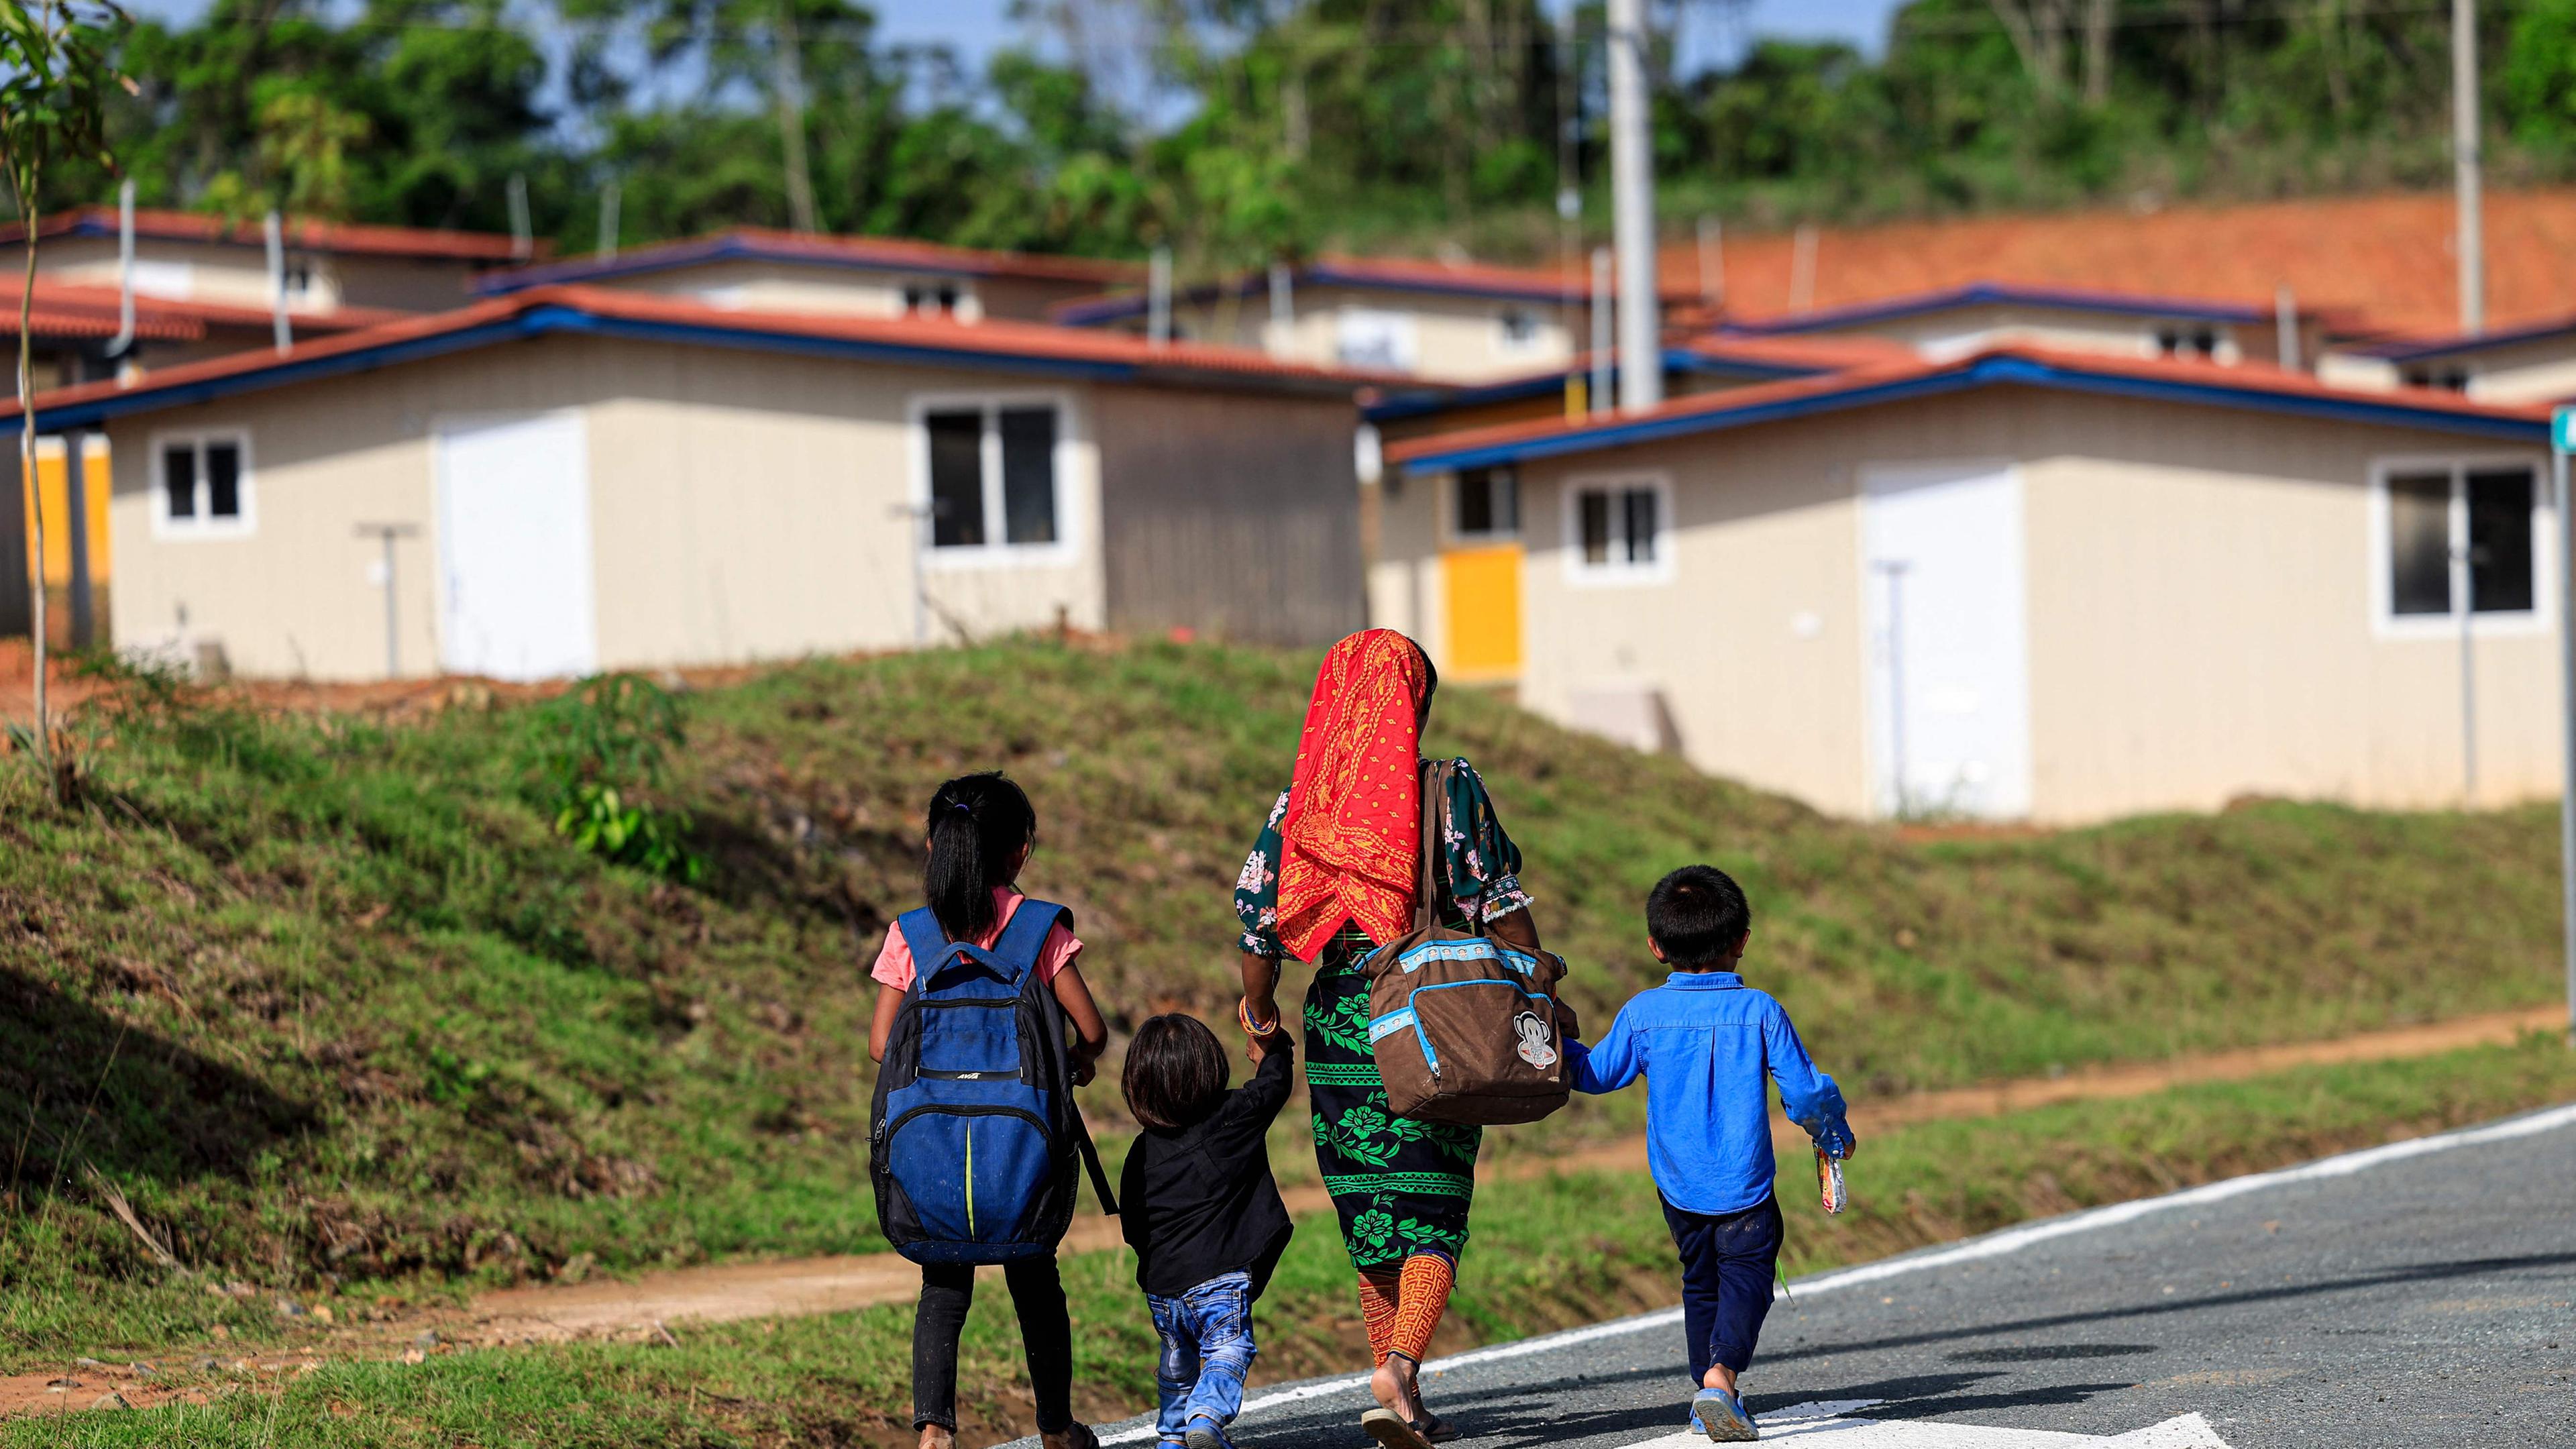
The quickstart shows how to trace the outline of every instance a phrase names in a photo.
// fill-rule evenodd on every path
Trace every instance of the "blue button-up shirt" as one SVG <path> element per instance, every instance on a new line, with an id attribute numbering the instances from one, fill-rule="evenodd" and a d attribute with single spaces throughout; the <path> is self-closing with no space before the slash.
<path id="1" fill-rule="evenodd" d="M 1619 1090 L 1643 1074 L 1648 1078 L 1649 1161 L 1654 1181 L 1668 1203 L 1702 1216 L 1729 1213 L 1758 1205 L 1771 1193 L 1776 1169 L 1770 1138 L 1765 1075 L 1778 1084 L 1786 1115 L 1830 1151 L 1847 1152 L 1852 1142 L 1842 1095 L 1831 1078 L 1817 1070 L 1783 1007 L 1767 993 L 1745 986 L 1739 973 L 1674 971 L 1664 985 L 1642 992 L 1625 1005 L 1598 1044 L 1568 1043 L 1575 1091 L 1596 1094 Z"/>

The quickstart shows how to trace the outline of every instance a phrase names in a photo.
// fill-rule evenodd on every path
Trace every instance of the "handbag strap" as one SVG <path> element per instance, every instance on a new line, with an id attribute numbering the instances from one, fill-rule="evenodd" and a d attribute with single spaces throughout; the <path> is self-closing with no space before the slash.
<path id="1" fill-rule="evenodd" d="M 1456 766 L 1452 759 L 1430 761 L 1422 776 L 1420 809 L 1422 828 L 1414 926 L 1416 931 L 1427 930 L 1442 919 L 1439 904 L 1445 893 L 1445 873 L 1436 867 L 1443 840 L 1449 788 Z"/>

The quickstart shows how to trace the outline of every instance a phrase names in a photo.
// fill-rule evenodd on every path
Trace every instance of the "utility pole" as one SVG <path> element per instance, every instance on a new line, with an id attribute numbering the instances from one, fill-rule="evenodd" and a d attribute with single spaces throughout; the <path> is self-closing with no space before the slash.
<path id="1" fill-rule="evenodd" d="M 2299 320 L 2295 295 L 2286 281 L 2276 287 L 2276 361 L 2284 371 L 2299 370 L 2303 364 L 2301 353 Z"/>
<path id="2" fill-rule="evenodd" d="M 384 619 L 387 679 L 401 677 L 398 617 L 398 583 L 396 569 L 396 540 L 418 536 L 419 526 L 411 523 L 361 523 L 356 526 L 355 535 L 361 539 L 374 538 L 381 542 L 381 557 L 376 569 L 378 583 L 384 593 Z"/>
<path id="3" fill-rule="evenodd" d="M 2474 661 L 2475 566 L 2486 558 L 2485 552 L 2470 545 L 2467 540 L 2467 512 L 2465 502 L 2454 504 L 2461 522 L 2462 542 L 2450 551 L 2458 572 L 2461 613 L 2459 642 L 2462 724 L 2463 806 L 2475 808 L 2478 788 L 2477 739 L 2477 698 Z"/>
<path id="4" fill-rule="evenodd" d="M 521 173 L 514 173 L 508 178 L 506 190 L 512 237 L 512 255 L 515 260 L 525 261 L 533 255 L 532 223 L 525 175 Z"/>
<path id="5" fill-rule="evenodd" d="M 1722 306 L 1724 297 L 1724 274 L 1721 224 L 1718 217 L 1710 215 L 1701 217 L 1698 226 L 1698 255 L 1702 300 L 1707 307 L 1714 309 Z"/>
<path id="6" fill-rule="evenodd" d="M 774 49 L 774 87 L 784 153 L 786 194 L 792 227 L 799 232 L 815 232 L 818 227 L 805 130 L 805 106 L 801 67 L 801 45 L 795 11 L 796 0 L 779 0 L 779 17 Z"/>
<path id="7" fill-rule="evenodd" d="M 600 199 L 600 212 L 597 227 L 596 250 L 601 259 L 614 259 L 618 252 L 621 220 L 621 183 L 614 178 L 604 184 Z"/>
<path id="8" fill-rule="evenodd" d="M 275 350 L 280 353 L 288 352 L 293 344 L 285 284 L 281 216 L 273 209 L 263 218 L 267 277 L 272 305 L 272 330 Z"/>
<path id="9" fill-rule="evenodd" d="M 1172 255 L 1169 246 L 1158 246 L 1151 252 L 1149 261 L 1148 332 L 1149 344 L 1158 348 L 1168 346 L 1172 338 L 1173 325 L 1172 308 Z"/>
<path id="10" fill-rule="evenodd" d="M 2452 0 L 2453 115 L 2460 327 L 2464 333 L 2475 334 L 2484 331 L 2485 291 L 2482 216 L 2480 115 L 2475 0 Z"/>
<path id="11" fill-rule="evenodd" d="M 1589 397 L 1589 411 L 1595 414 L 1609 411 L 1615 404 L 1613 390 L 1617 374 L 1614 339 L 1613 260 L 1610 247 L 1595 247 L 1591 256 L 1591 345 Z"/>
<path id="12" fill-rule="evenodd" d="M 1608 0 L 1608 63 L 1612 124 L 1614 237 L 1619 265 L 1618 327 L 1620 406 L 1626 412 L 1649 411 L 1662 403 L 1662 389 L 1652 156 L 1645 64 L 1644 0 Z"/>

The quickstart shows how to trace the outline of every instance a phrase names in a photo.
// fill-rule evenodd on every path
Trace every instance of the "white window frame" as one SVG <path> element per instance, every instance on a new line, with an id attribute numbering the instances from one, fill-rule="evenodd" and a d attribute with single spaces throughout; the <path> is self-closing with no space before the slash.
<path id="1" fill-rule="evenodd" d="M 1082 453 L 1077 445 L 1085 433 L 1072 393 L 1061 390 L 1014 391 L 917 394 L 908 403 L 907 443 L 910 473 L 910 501 L 917 523 L 917 551 L 927 570 L 1071 565 L 1080 559 L 1081 520 L 1074 468 Z M 1004 528 L 1001 444 L 997 415 L 1002 411 L 1037 406 L 1052 406 L 1058 418 L 1052 459 L 1055 491 L 1056 541 L 1015 544 L 999 541 Z M 979 545 L 939 546 L 934 543 L 931 466 L 927 421 L 929 414 L 977 409 L 986 417 L 981 453 L 988 541 Z"/>
<path id="2" fill-rule="evenodd" d="M 1670 474 L 1658 471 L 1576 475 L 1565 478 L 1559 488 L 1565 580 L 1571 585 L 1582 587 L 1623 587 L 1667 585 L 1675 578 L 1674 555 L 1677 539 Z M 1650 490 L 1656 497 L 1656 545 L 1654 558 L 1644 565 L 1622 560 L 1593 565 L 1584 559 L 1579 500 L 1586 491 L 1605 490 L 1615 495 L 1638 487 Z"/>
<path id="3" fill-rule="evenodd" d="M 2393 608 L 2390 481 L 2396 475 L 2446 471 L 2453 482 L 2448 516 L 2454 548 L 2467 525 L 2466 477 L 2470 472 L 2516 468 L 2527 470 L 2533 481 L 2532 532 L 2533 608 L 2519 611 L 2478 611 L 2469 622 L 2476 636 L 2510 636 L 2543 633 L 2553 626 L 2559 562 L 2548 497 L 2545 459 L 2528 453 L 2479 454 L 2398 455 L 2374 459 L 2371 465 L 2366 550 L 2374 636 L 2389 639 L 2458 639 L 2460 628 L 2458 562 L 2452 563 L 2452 607 L 2440 614 L 2397 614 Z"/>
<path id="4" fill-rule="evenodd" d="M 1443 474 L 1441 519 L 1444 537 L 1452 544 L 1474 547 L 1518 543 L 1524 537 L 1526 498 L 1517 464 L 1488 465 L 1487 471 L 1508 471 L 1514 478 L 1514 522 L 1511 528 L 1469 532 L 1460 522 L 1459 492 L 1465 468 Z"/>
<path id="5" fill-rule="evenodd" d="M 239 427 L 214 427 L 153 433 L 149 440 L 149 462 L 152 536 L 159 541 L 205 541 L 246 538 L 256 533 L 257 513 L 256 469 L 249 430 Z M 237 448 L 240 464 L 237 483 L 239 508 L 234 518 L 214 519 L 201 508 L 194 518 L 175 518 L 170 513 L 164 456 L 171 447 L 186 445 L 196 450 L 200 458 L 199 488 L 201 504 L 206 483 L 202 462 L 204 449 L 209 442 L 229 442 Z"/>

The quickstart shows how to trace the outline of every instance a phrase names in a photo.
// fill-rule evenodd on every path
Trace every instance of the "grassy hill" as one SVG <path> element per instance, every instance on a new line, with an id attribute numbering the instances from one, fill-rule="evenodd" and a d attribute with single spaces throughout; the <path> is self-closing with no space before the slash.
<path id="1" fill-rule="evenodd" d="M 705 874 L 688 884 L 584 853 L 556 833 L 544 759 L 594 721 L 568 706 L 473 702 L 406 722 L 270 712 L 139 683 L 94 706 L 79 798 L 56 806 L 18 756 L 0 767 L 0 1121 L 10 1126 L 0 1265 L 0 1357 L 265 1320 L 265 1304 L 161 1285 L 152 1241 L 211 1278 L 364 1296 L 545 1274 L 584 1255 L 610 1267 L 878 1246 L 864 1185 L 866 966 L 889 917 L 913 902 L 918 812 L 938 780 L 965 768 L 1007 767 L 1036 798 L 1042 838 L 1024 885 L 1076 908 L 1089 974 L 1118 1026 L 1170 1007 L 1221 1008 L 1233 970 L 1230 882 L 1291 757 L 1312 657 L 1204 647 L 1013 644 L 869 662 L 800 664 L 681 700 L 686 739 L 648 800 L 687 813 Z M 1740 876 L 1757 909 L 1756 971 L 1855 1095 L 2359 1029 L 2549 1000 L 2557 987 L 2553 819 L 2546 811 L 2392 816 L 2286 803 L 2040 836 L 1917 844 L 1570 733 L 1460 688 L 1443 694 L 1430 747 L 1475 759 L 1523 851 L 1547 941 L 1572 961 L 1571 995 L 1596 1020 L 1654 975 L 1636 916 L 1646 886 L 1673 863 L 1708 858 Z M 1585 1105 L 1517 1143 L 1598 1132 L 1622 1119 Z M 1114 1094 L 1095 1088 L 1088 1109 L 1114 1128 Z"/>

